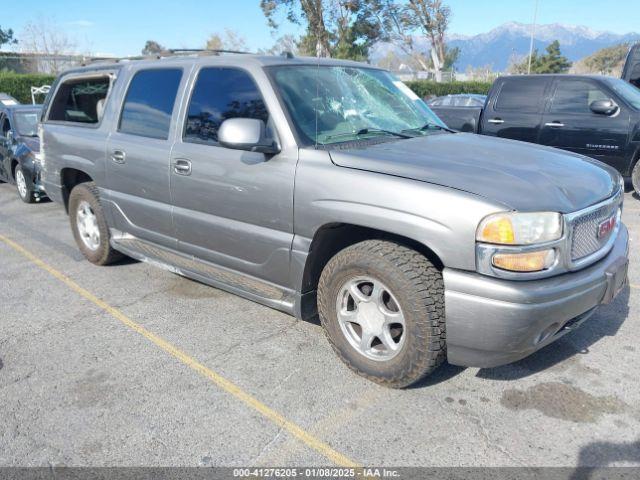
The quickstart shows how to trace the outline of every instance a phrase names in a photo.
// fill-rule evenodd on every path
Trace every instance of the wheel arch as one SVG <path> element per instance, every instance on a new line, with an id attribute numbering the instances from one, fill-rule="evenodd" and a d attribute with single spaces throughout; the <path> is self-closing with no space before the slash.
<path id="1" fill-rule="evenodd" d="M 366 240 L 385 240 L 395 242 L 417 251 L 423 255 L 435 266 L 440 270 L 444 269 L 444 264 L 440 257 L 433 248 L 413 238 L 397 233 L 370 227 L 355 224 L 339 222 L 325 224 L 316 230 L 307 253 L 301 278 L 298 285 L 301 293 L 300 310 L 300 316 L 304 318 L 311 318 L 317 314 L 316 297 L 316 291 L 321 273 L 330 259 L 343 249 Z"/>
<path id="2" fill-rule="evenodd" d="M 66 212 L 69 213 L 69 195 L 74 187 L 79 184 L 93 181 L 93 178 L 89 174 L 82 170 L 74 168 L 63 168 L 60 173 L 62 196 Z"/>

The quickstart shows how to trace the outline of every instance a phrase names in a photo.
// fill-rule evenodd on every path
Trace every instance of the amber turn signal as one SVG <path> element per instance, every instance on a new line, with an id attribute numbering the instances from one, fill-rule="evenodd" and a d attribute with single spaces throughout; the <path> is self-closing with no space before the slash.
<path id="1" fill-rule="evenodd" d="M 492 259 L 493 266 L 505 270 L 517 272 L 535 272 L 544 270 L 550 268 L 555 261 L 555 249 L 548 249 L 540 251 L 520 253 L 499 253 L 494 255 Z"/>

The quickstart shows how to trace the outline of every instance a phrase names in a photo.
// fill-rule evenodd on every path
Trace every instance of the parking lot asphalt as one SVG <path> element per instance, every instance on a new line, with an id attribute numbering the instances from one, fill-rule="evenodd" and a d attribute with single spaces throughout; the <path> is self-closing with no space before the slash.
<path id="1" fill-rule="evenodd" d="M 303 466 L 357 463 L 372 466 L 571 466 L 640 465 L 640 255 L 637 247 L 640 234 L 640 199 L 627 193 L 623 218 L 631 236 L 630 286 L 611 304 L 603 307 L 582 327 L 519 363 L 492 369 L 460 368 L 447 365 L 417 387 L 402 391 L 385 389 L 352 374 L 334 355 L 317 323 L 302 321 L 219 290 L 186 279 L 144 263 L 125 261 L 110 267 L 97 267 L 86 262 L 75 246 L 64 210 L 54 203 L 23 205 L 9 184 L 0 185 L 0 425 L 0 466 L 209 466 Z"/>

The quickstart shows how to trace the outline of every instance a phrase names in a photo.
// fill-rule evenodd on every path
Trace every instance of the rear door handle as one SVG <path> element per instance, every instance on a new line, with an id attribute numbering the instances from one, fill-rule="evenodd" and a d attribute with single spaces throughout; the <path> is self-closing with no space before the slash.
<path id="1" fill-rule="evenodd" d="M 176 159 L 173 165 L 173 169 L 176 174 L 186 176 L 191 175 L 192 168 L 191 161 L 184 159 Z"/>
<path id="2" fill-rule="evenodd" d="M 503 124 L 504 122 L 505 121 L 499 118 L 488 119 L 488 123 L 495 124 Z"/>
<path id="3" fill-rule="evenodd" d="M 560 128 L 565 126 L 565 124 L 561 122 L 555 121 L 553 122 L 551 122 L 545 123 L 545 126 L 550 127 Z"/>
<path id="4" fill-rule="evenodd" d="M 119 164 L 124 164 L 126 160 L 126 154 L 124 151 L 120 150 L 113 150 L 111 157 L 112 161 Z"/>

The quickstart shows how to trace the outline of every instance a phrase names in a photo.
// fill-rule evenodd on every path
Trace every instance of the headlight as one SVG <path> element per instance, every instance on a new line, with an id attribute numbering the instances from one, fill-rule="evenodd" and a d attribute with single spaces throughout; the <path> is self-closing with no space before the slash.
<path id="1" fill-rule="evenodd" d="M 560 214 L 553 212 L 533 212 L 529 213 L 515 212 L 506 212 L 489 215 L 480 222 L 475 238 L 480 242 L 503 245 L 527 245 L 558 240 L 562 235 L 562 223 Z"/>

